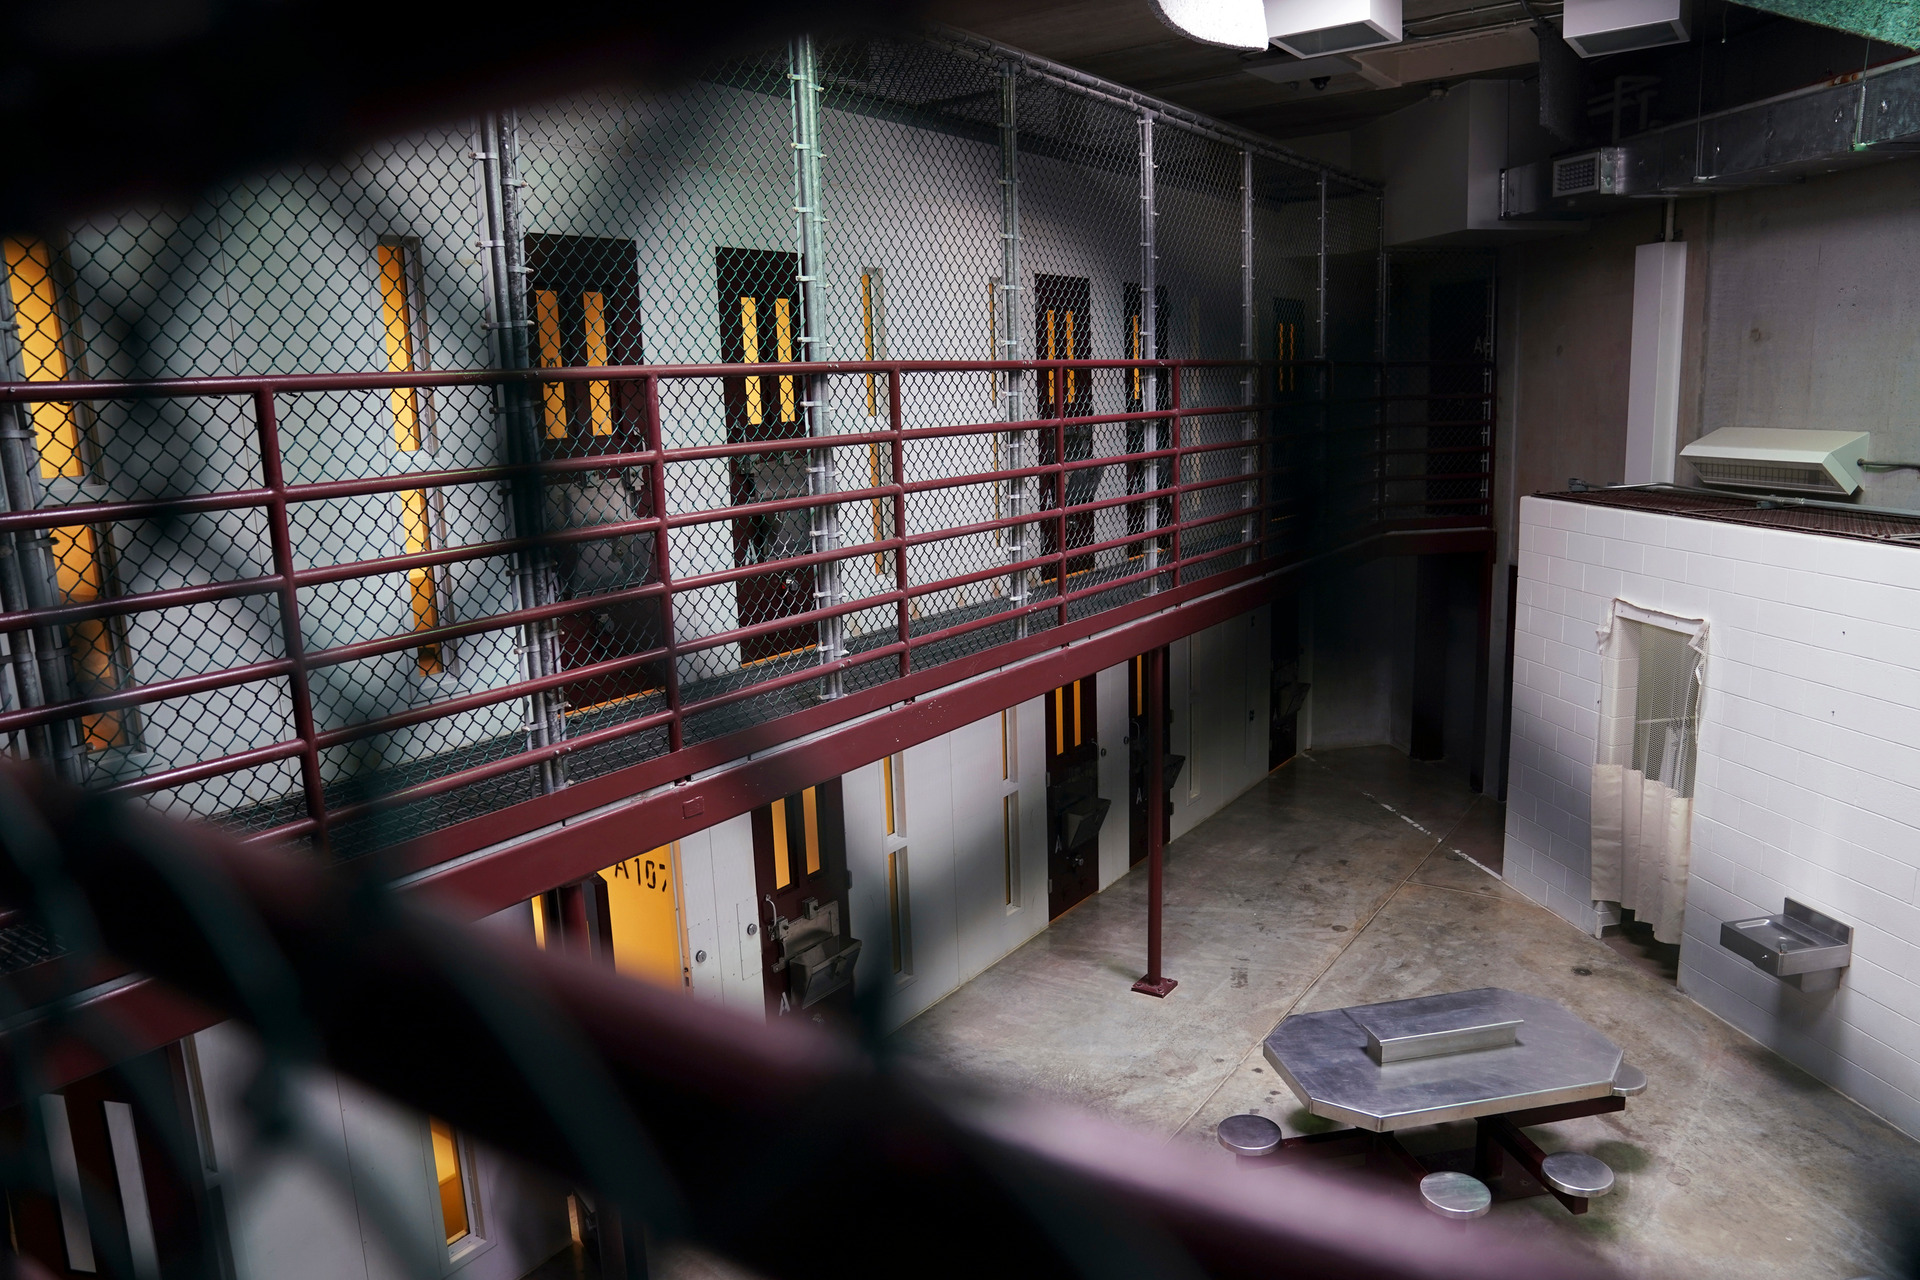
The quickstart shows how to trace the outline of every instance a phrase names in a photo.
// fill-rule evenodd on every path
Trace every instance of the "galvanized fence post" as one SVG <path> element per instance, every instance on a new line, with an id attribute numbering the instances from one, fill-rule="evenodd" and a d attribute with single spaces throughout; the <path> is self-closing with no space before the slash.
<path id="1" fill-rule="evenodd" d="M 1158 358 L 1157 215 L 1155 200 L 1154 113 L 1143 109 L 1139 114 L 1140 146 L 1139 151 L 1140 319 L 1140 355 L 1146 359 Z M 1143 523 L 1149 535 L 1145 542 L 1146 567 L 1150 572 L 1160 566 L 1159 538 L 1151 532 L 1159 527 L 1160 500 L 1156 497 L 1146 501 Z M 1142 434 L 1150 449 L 1165 448 L 1166 426 L 1161 419 L 1152 419 L 1152 429 Z M 1153 478 L 1149 490 L 1161 489 L 1166 483 L 1167 470 L 1163 459 L 1154 459 L 1145 473 Z M 1159 392 L 1163 372 L 1157 369 L 1142 385 L 1151 396 L 1154 410 L 1159 408 Z M 1145 578 L 1145 594 L 1154 594 L 1162 588 L 1158 574 Z"/>
<path id="2" fill-rule="evenodd" d="M 792 115 L 793 182 L 802 332 L 799 339 L 803 362 L 819 361 L 826 328 L 825 259 L 822 232 L 824 193 L 820 167 L 819 87 L 812 38 L 801 35 L 789 45 L 789 80 Z M 807 437 L 817 440 L 832 435 L 828 407 L 829 381 L 824 375 L 811 375 L 803 379 L 802 409 Z M 817 555 L 839 548 L 838 508 L 824 501 L 810 508 L 810 550 Z M 836 490 L 833 449 L 819 446 L 809 451 L 807 479 L 809 496 L 824 500 Z M 835 608 L 842 600 L 840 561 L 827 559 L 814 567 L 814 608 Z M 836 664 L 845 654 L 844 617 L 836 614 L 817 622 L 818 661 L 824 665 Z M 823 677 L 820 693 L 823 700 L 841 697 L 844 691 L 843 674 L 837 667 Z"/>
<path id="3" fill-rule="evenodd" d="M 480 240 L 489 268 L 486 278 L 490 353 L 498 370 L 511 371 L 530 368 L 524 239 L 521 229 L 517 114 L 508 112 L 481 117 L 474 154 L 482 220 Z M 545 482 L 529 468 L 541 458 L 532 387 L 522 382 L 504 382 L 494 390 L 501 454 L 506 463 L 527 468 L 505 483 L 515 533 L 522 537 L 538 537 L 546 528 Z M 514 553 L 512 591 L 516 611 L 550 603 L 558 597 L 545 549 L 536 547 Z M 516 646 L 523 679 L 535 680 L 561 669 L 551 621 L 532 621 L 517 627 Z M 525 722 L 530 748 L 538 750 L 563 740 L 566 728 L 560 692 L 544 688 L 528 695 Z M 551 793 L 565 784 L 565 759 L 544 757 L 538 765 L 540 791 Z"/>
<path id="4" fill-rule="evenodd" d="M 1001 108 L 1000 139 L 1002 204 L 1001 217 L 1002 269 L 1000 313 L 1004 327 L 998 356 L 1005 361 L 1022 360 L 1019 300 L 1024 290 L 1020 284 L 1017 89 L 1019 72 L 1009 61 L 1000 67 Z M 1016 615 L 1015 633 L 1018 638 L 1027 636 L 1028 570 L 1010 573 L 1007 586 L 1009 607 Z M 1006 422 L 1019 422 L 1025 418 L 1026 373 L 1010 370 L 1005 376 L 1003 401 Z M 1009 431 L 1006 438 L 1006 469 L 1016 471 L 1026 466 L 1025 432 Z M 1008 526 L 1007 562 L 1017 564 L 1026 558 L 1026 525 L 1018 523 Z M 1025 479 L 1003 481 L 1007 499 L 1007 516 L 1016 520 L 1024 511 Z"/>

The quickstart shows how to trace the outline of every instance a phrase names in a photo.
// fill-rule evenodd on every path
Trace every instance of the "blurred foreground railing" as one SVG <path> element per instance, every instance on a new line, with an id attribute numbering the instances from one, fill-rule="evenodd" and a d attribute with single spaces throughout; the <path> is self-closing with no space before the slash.
<path id="1" fill-rule="evenodd" d="M 1490 1222 L 1449 1224 L 1424 1213 L 1413 1191 L 1285 1170 L 1244 1174 L 1195 1150 L 1052 1107 L 978 1097 L 890 1062 L 881 1049 L 791 1022 L 762 1026 L 597 966 L 489 937 L 311 860 L 255 848 L 12 768 L 0 774 L 0 901 L 38 917 L 80 957 L 109 952 L 197 1003 L 199 1025 L 236 1017 L 260 1039 L 264 1063 L 244 1102 L 255 1127 L 298 1155 L 302 1133 L 286 1108 L 289 1073 L 323 1062 L 518 1157 L 598 1192 L 602 1210 L 644 1224 L 655 1242 L 690 1241 L 775 1280 L 1002 1274 L 1516 1280 L 1605 1276 L 1597 1263 Z M 113 1062 L 138 1035 L 97 998 L 22 1011 L 14 984 L 0 985 L 14 1013 L 0 1047 L 0 1082 L 15 1105 L 62 1081 L 47 1070 L 83 1050 Z M 32 1125 L 0 1133 L 0 1167 L 14 1193 L 54 1194 Z M 164 1096 L 146 1119 L 166 1132 L 159 1148 L 198 1172 L 196 1139 Z M 105 1258 L 102 1274 L 129 1275 L 124 1259 Z M 215 1274 L 186 1258 L 170 1274 Z"/>

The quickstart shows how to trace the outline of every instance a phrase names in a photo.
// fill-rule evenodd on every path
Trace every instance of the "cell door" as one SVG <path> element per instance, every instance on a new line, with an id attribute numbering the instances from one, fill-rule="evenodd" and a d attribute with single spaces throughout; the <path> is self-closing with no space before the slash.
<path id="1" fill-rule="evenodd" d="M 1098 795 L 1097 703 L 1093 678 L 1089 677 L 1055 689 L 1045 697 L 1046 793 L 1048 816 L 1048 876 L 1049 918 L 1057 917 L 1098 889 L 1098 835 L 1110 803 Z"/>
<path id="2" fill-rule="evenodd" d="M 1091 359 L 1091 290 L 1088 278 L 1037 274 L 1034 278 L 1035 314 L 1035 351 L 1041 359 Z M 1057 405 L 1066 417 L 1086 416 L 1092 412 L 1092 380 L 1089 370 L 1048 371 L 1041 380 L 1042 416 L 1052 416 Z M 1076 461 L 1092 457 L 1092 426 L 1077 426 L 1064 429 L 1065 461 Z M 1087 512 L 1065 518 L 1065 549 L 1091 544 L 1094 532 L 1093 513 Z M 1098 473 L 1091 468 L 1069 474 L 1067 505 L 1090 500 Z M 1042 521 L 1042 553 L 1055 555 L 1061 548 L 1062 521 Z M 1060 460 L 1054 431 L 1039 430 L 1039 460 L 1044 466 Z M 1061 505 L 1050 477 L 1041 483 L 1042 510 Z M 1069 557 L 1065 563 L 1069 576 L 1093 568 L 1093 556 Z M 1057 566 L 1049 565 L 1042 569 L 1043 581 L 1058 577 Z"/>
<path id="3" fill-rule="evenodd" d="M 155 1280 L 215 1274 L 219 1269 L 207 1223 L 206 1191 L 187 1094 L 186 1062 L 178 1045 L 171 1045 L 118 1068 L 89 1077 L 29 1103 L 39 1120 L 55 1195 L 15 1189 L 7 1196 L 14 1248 L 60 1280 L 126 1275 Z M 25 1107 L 17 1107 L 0 1116 L 0 1124 L 10 1142 L 34 1142 Z M 156 1129 L 150 1106 L 156 1102 L 170 1109 L 165 1123 L 179 1126 L 173 1143 Z M 195 1163 L 182 1169 L 174 1158 L 181 1145 Z"/>
<path id="4" fill-rule="evenodd" d="M 853 1003 L 853 970 L 862 944 L 851 936 L 841 781 L 836 779 L 791 794 L 753 811 L 752 826 L 765 998 L 770 1018 L 807 1010 L 849 1012 Z"/>
<path id="5" fill-rule="evenodd" d="M 1129 866 L 1147 859 L 1149 851 L 1149 781 L 1148 674 L 1151 667 L 1145 654 L 1130 658 L 1127 669 L 1129 720 Z M 1170 712 L 1169 663 L 1162 663 L 1162 705 L 1169 709 L 1161 727 L 1161 745 L 1163 753 L 1163 787 L 1167 794 L 1163 798 L 1161 839 L 1163 844 L 1170 839 L 1172 804 L 1170 799 L 1179 759 L 1170 755 Z"/>
<path id="6" fill-rule="evenodd" d="M 802 361 L 798 255 L 789 252 L 720 248 L 716 257 L 723 362 L 747 364 Z M 801 399 L 805 392 L 803 378 L 788 374 L 727 378 L 724 395 L 728 442 L 805 439 L 807 431 Z M 732 523 L 734 562 L 739 567 L 769 563 L 811 551 L 811 515 L 806 508 L 736 518 Z M 807 496 L 807 452 L 804 448 L 730 458 L 730 502 L 738 504 Z M 739 624 L 745 626 L 806 612 L 814 607 L 815 576 L 811 566 L 796 566 L 737 580 L 735 587 Z M 754 637 L 740 644 L 743 665 L 815 648 L 818 629 L 805 624 Z"/>
<path id="7" fill-rule="evenodd" d="M 599 872 L 600 893 L 606 905 L 606 939 L 614 968 L 623 974 L 660 985 L 682 988 L 687 985 L 682 905 L 680 901 L 677 845 L 666 845 L 622 861 Z"/>
<path id="8" fill-rule="evenodd" d="M 526 237 L 531 352 L 538 368 L 602 367 L 642 364 L 638 259 L 633 241 L 620 239 L 531 234 Z M 643 390 L 637 382 L 590 380 L 542 385 L 538 409 L 543 458 L 556 459 L 635 451 L 646 448 Z M 548 521 L 554 529 L 574 529 L 627 521 L 651 514 L 650 477 L 644 466 L 552 474 L 545 488 Z M 565 615 L 556 622 L 560 662 L 564 670 L 641 653 L 663 642 L 659 605 L 652 599 L 617 602 Z M 648 534 L 555 544 L 552 552 L 562 599 L 587 601 L 652 580 L 654 539 Z M 583 710 L 662 688 L 663 678 L 655 663 L 567 685 L 562 692 L 574 711 Z"/>

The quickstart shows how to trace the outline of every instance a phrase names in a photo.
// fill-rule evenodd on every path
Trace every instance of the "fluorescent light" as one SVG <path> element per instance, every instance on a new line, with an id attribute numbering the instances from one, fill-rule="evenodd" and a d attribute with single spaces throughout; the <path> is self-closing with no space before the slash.
<path id="1" fill-rule="evenodd" d="M 1151 0 L 1151 7 L 1162 22 L 1177 32 L 1200 43 L 1242 49 L 1265 50 L 1268 46 L 1266 18 L 1262 0 Z"/>
<path id="2" fill-rule="evenodd" d="M 1398 43 L 1402 37 L 1402 0 L 1264 0 L 1268 36 L 1271 43 L 1300 58 L 1311 58 Z"/>

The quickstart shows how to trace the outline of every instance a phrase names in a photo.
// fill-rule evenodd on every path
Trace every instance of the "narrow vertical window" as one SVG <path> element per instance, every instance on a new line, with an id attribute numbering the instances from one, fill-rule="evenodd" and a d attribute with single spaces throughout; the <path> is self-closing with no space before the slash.
<path id="1" fill-rule="evenodd" d="M 458 1137 L 446 1122 L 436 1118 L 429 1121 L 435 1174 L 446 1245 L 452 1245 L 469 1236 L 472 1230 L 467 1191 L 467 1181 Z"/>
<path id="2" fill-rule="evenodd" d="M 1005 780 L 1011 779 L 1011 753 L 1009 737 L 1009 711 L 1003 710 L 1000 715 L 1001 778 Z"/>
<path id="3" fill-rule="evenodd" d="M 100 531 L 91 525 L 55 527 L 49 531 L 57 585 L 62 604 L 88 604 L 109 596 Z M 73 673 L 80 697 L 97 697 L 115 690 L 120 686 L 119 643 L 110 619 L 95 618 L 73 623 L 66 629 Z M 127 712 L 113 711 L 81 718 L 81 734 L 86 749 L 96 751 L 129 743 Z"/>
<path id="4" fill-rule="evenodd" d="M 775 298 L 775 333 L 777 362 L 792 363 L 795 357 L 792 302 L 787 297 Z M 797 404 L 795 378 L 791 375 L 781 375 L 779 379 L 780 421 L 787 424 L 797 421 Z"/>
<path id="5" fill-rule="evenodd" d="M 891 972 L 896 975 L 905 973 L 905 959 L 906 939 L 902 878 L 905 848 L 887 852 L 887 885 L 890 933 L 890 950 Z"/>
<path id="6" fill-rule="evenodd" d="M 1066 311 L 1064 322 L 1064 346 L 1066 358 L 1073 358 L 1075 351 L 1075 314 L 1071 311 Z M 1074 402 L 1076 371 L 1069 369 L 1066 373 L 1065 383 L 1066 389 L 1066 401 L 1070 405 Z"/>
<path id="7" fill-rule="evenodd" d="M 1018 811 L 1019 797 L 1016 791 L 1002 796 L 1005 906 L 1012 907 L 1018 905 Z"/>
<path id="8" fill-rule="evenodd" d="M 805 862 L 806 873 L 810 876 L 818 873 L 822 866 L 819 830 L 817 787 L 808 787 L 802 794 L 802 807 L 804 822 Z"/>
<path id="9" fill-rule="evenodd" d="M 1050 307 L 1045 314 L 1046 359 L 1052 360 L 1057 358 L 1056 326 L 1056 312 Z M 1049 369 L 1047 377 L 1047 399 L 1049 412 L 1055 400 L 1056 391 L 1055 384 L 1055 371 Z"/>
<path id="10" fill-rule="evenodd" d="M 886 835 L 898 835 L 899 829 L 896 805 L 894 757 L 885 757 L 881 760 L 885 827 L 884 830 Z"/>
<path id="11" fill-rule="evenodd" d="M 67 381 L 72 371 L 68 355 L 69 338 L 56 271 L 58 259 L 46 241 L 29 238 L 9 238 L 4 241 L 4 255 L 17 327 L 24 378 L 31 383 Z M 42 403 L 32 406 L 32 419 L 42 478 L 80 478 L 86 475 L 78 408 L 72 403 Z"/>
<path id="12" fill-rule="evenodd" d="M 598 291 L 587 291 L 582 294 L 585 365 L 592 367 L 606 367 L 609 360 L 605 295 Z M 612 435 L 612 409 L 610 383 L 604 380 L 594 380 L 587 383 L 590 433 L 596 436 Z"/>
<path id="13" fill-rule="evenodd" d="M 538 367 L 544 369 L 557 369 L 564 366 L 558 296 L 554 290 L 533 290 L 535 355 Z M 542 383 L 542 406 L 545 435 L 547 439 L 565 439 L 568 435 L 568 417 L 565 385 L 558 382 Z"/>
<path id="14" fill-rule="evenodd" d="M 740 307 L 742 346 L 742 359 L 745 364 L 761 362 L 757 298 L 744 296 L 739 299 Z M 762 379 L 758 377 L 745 378 L 746 414 L 749 425 L 761 425 L 764 420 Z"/>
<path id="15" fill-rule="evenodd" d="M 1082 718 L 1082 681 L 1076 680 L 1072 685 L 1073 719 L 1073 744 L 1076 748 L 1083 743 Z"/>
<path id="16" fill-rule="evenodd" d="M 406 554 L 413 555 L 433 550 L 433 502 L 427 490 L 415 489 L 401 492 L 403 537 Z M 417 632 L 429 631 L 439 625 L 438 581 L 436 568 L 428 566 L 408 570 L 408 591 L 413 630 Z M 423 675 L 441 674 L 445 669 L 445 657 L 441 644 L 434 643 L 420 646 L 416 651 L 417 670 Z"/>
<path id="17" fill-rule="evenodd" d="M 547 945 L 545 904 L 542 896 L 536 896 L 529 900 L 533 937 L 536 948 L 544 950 Z"/>
<path id="18" fill-rule="evenodd" d="M 418 313 L 414 285 L 418 262 L 410 245 L 401 241 L 377 244 L 375 251 L 380 287 L 382 332 L 388 373 L 409 373 L 419 368 Z M 420 451 L 424 445 L 420 391 L 411 387 L 394 387 L 389 392 L 395 447 L 404 452 Z"/>
<path id="19" fill-rule="evenodd" d="M 1054 755 L 1064 754 L 1067 745 L 1065 739 L 1065 686 L 1053 690 L 1054 708 Z"/>
<path id="20" fill-rule="evenodd" d="M 772 802 L 770 807 L 774 868 L 774 888 L 785 889 L 792 881 L 787 820 L 787 801 L 783 798 Z"/>

